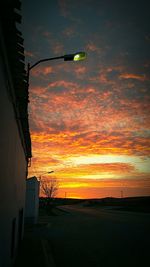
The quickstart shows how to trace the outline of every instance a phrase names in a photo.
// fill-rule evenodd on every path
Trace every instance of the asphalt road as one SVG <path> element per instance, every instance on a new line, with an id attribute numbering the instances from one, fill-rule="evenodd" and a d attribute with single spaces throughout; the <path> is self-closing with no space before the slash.
<path id="1" fill-rule="evenodd" d="M 63 208 L 66 212 L 58 214 L 58 216 L 52 216 L 49 225 L 49 233 L 47 237 L 51 246 L 52 251 L 55 263 L 57 267 L 120 267 L 124 266 L 129 267 L 141 267 L 150 266 L 150 214 L 146 214 L 130 212 L 125 212 L 112 210 L 108 210 L 89 208 L 82 207 L 78 205 L 71 206 L 64 206 Z"/>

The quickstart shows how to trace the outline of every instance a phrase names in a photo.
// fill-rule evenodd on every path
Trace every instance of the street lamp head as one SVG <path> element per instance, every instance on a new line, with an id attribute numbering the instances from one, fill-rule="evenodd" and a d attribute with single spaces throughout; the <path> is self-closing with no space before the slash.
<path id="1" fill-rule="evenodd" d="M 78 53 L 70 54 L 69 54 L 62 56 L 55 57 L 42 59 L 38 61 L 32 65 L 31 66 L 28 62 L 27 71 L 27 78 L 29 84 L 29 76 L 30 70 L 39 64 L 43 62 L 49 61 L 51 60 L 64 59 L 64 61 L 80 61 L 86 59 L 87 56 L 85 52 L 76 52 Z"/>
<path id="2" fill-rule="evenodd" d="M 55 171 L 50 171 L 48 172 L 46 173 L 48 174 L 53 173 Z"/>
<path id="3" fill-rule="evenodd" d="M 64 55 L 64 61 L 78 61 L 85 60 L 87 56 L 85 52 L 79 52 L 72 54 Z"/>
<path id="4" fill-rule="evenodd" d="M 79 52 L 74 55 L 74 59 L 72 60 L 77 61 L 85 60 L 87 56 L 88 55 L 84 52 Z"/>

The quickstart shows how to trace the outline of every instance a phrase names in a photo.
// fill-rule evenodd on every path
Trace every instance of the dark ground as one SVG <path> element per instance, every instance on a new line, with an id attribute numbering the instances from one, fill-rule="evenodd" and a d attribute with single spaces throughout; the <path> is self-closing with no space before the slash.
<path id="1" fill-rule="evenodd" d="M 59 267 L 87 266 L 94 267 L 103 267 L 138 266 L 147 266 L 140 264 L 145 264 L 145 258 L 147 257 L 149 241 L 148 242 L 149 231 L 148 229 L 149 221 L 146 222 L 150 213 L 150 197 L 137 197 L 135 198 L 109 198 L 84 200 L 78 199 L 63 199 L 57 198 L 47 206 L 45 204 L 45 199 L 40 199 L 39 220 L 36 225 L 25 225 L 25 234 L 14 267 L 34 266 L 39 267 L 44 267 L 46 263 L 45 256 L 43 252 L 43 240 L 46 240 L 50 246 L 51 254 L 55 262 L 54 266 Z M 117 253 L 115 257 L 120 260 L 120 263 L 115 261 L 114 254 Z M 128 262 L 127 257 L 132 260 Z M 53 263 L 47 266 L 53 266 Z"/>
<path id="2" fill-rule="evenodd" d="M 62 212 L 58 212 L 56 216 L 51 216 L 50 221 L 49 230 L 46 234 L 50 244 L 54 260 L 56 267 L 125 267 L 145 267 L 149 261 L 149 247 L 150 233 L 149 229 L 150 223 L 150 214 L 146 213 L 123 211 L 117 210 L 112 207 L 88 207 L 80 203 L 73 205 L 65 205 L 60 208 L 64 211 Z"/>
<path id="3" fill-rule="evenodd" d="M 119 198 L 115 198 L 109 197 L 97 199 L 79 199 L 55 198 L 51 203 L 48 208 L 48 212 L 52 213 L 52 208 L 57 206 L 58 207 L 64 205 L 81 204 L 86 207 L 106 207 L 110 208 L 112 207 L 118 210 L 126 211 L 150 213 L 150 196 L 142 196 L 140 197 L 135 197 Z M 46 200 L 45 198 L 40 198 L 40 205 L 41 209 L 43 207 Z"/>

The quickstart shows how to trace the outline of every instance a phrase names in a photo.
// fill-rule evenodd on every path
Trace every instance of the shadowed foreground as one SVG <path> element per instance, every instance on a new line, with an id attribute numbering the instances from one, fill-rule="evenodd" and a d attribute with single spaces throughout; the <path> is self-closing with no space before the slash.
<path id="1" fill-rule="evenodd" d="M 126 211 L 116 207 L 116 205 L 109 206 L 107 205 L 100 206 L 92 202 L 92 205 L 84 201 L 82 202 L 70 203 L 70 205 L 61 206 L 60 208 L 54 206 L 50 209 L 41 208 L 38 224 L 34 225 L 26 226 L 25 231 L 25 236 L 18 256 L 16 262 L 15 267 L 26 266 L 61 267 L 131 267 L 145 267 L 149 261 L 149 247 L 150 233 L 149 229 L 150 223 L 150 213 Z"/>
<path id="2" fill-rule="evenodd" d="M 51 217 L 49 227 L 49 233 L 47 236 L 50 245 L 52 249 L 54 260 L 57 267 L 74 267 L 78 266 L 93 267 L 108 267 L 112 266 L 116 267 L 129 266 L 127 267 L 147 266 L 147 262 L 149 262 L 149 247 L 150 233 L 149 229 L 150 223 L 150 214 L 135 213 L 104 209 L 100 209 L 83 207 L 81 205 L 63 206 L 64 213 L 58 213 L 58 216 Z"/>

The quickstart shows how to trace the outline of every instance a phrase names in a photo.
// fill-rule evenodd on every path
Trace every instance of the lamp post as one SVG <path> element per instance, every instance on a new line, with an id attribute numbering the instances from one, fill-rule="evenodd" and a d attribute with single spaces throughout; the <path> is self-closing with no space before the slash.
<path id="1" fill-rule="evenodd" d="M 27 77 L 28 87 L 29 85 L 29 80 L 30 70 L 39 64 L 43 62 L 54 60 L 60 59 L 64 59 L 64 61 L 80 61 L 86 59 L 87 56 L 85 52 L 79 52 L 72 54 L 68 54 L 61 56 L 49 58 L 42 59 L 36 62 L 32 65 L 29 64 L 31 63 L 28 63 L 27 68 Z"/>
<path id="2" fill-rule="evenodd" d="M 55 172 L 53 171 L 48 171 L 50 172 L 45 172 L 40 175 L 39 177 L 39 181 L 41 181 L 41 179 L 42 175 L 46 174 L 50 174 Z"/>
<path id="3" fill-rule="evenodd" d="M 31 63 L 28 63 L 27 68 L 27 85 L 29 89 L 29 82 L 30 70 L 37 66 L 39 64 L 43 62 L 52 61 L 50 60 L 64 59 L 64 61 L 81 61 L 85 59 L 86 59 L 87 55 L 85 52 L 78 52 L 76 53 L 63 55 L 63 56 L 54 57 L 42 59 L 36 62 L 32 65 L 29 64 Z M 53 172 L 52 170 L 51 172 L 47 172 L 49 173 Z M 40 178 L 41 180 L 41 175 Z"/>

